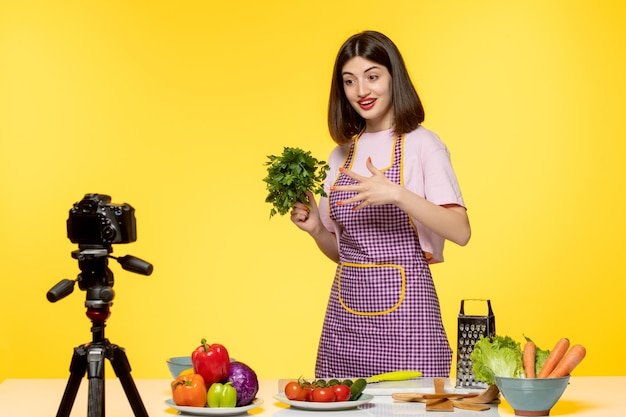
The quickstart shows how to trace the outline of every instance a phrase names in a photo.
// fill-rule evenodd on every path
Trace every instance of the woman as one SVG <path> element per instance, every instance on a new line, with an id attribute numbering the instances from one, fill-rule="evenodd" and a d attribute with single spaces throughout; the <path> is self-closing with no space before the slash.
<path id="1" fill-rule="evenodd" d="M 328 122 L 331 136 L 338 145 L 331 153 L 325 189 L 329 197 L 321 198 L 318 208 L 312 193 L 308 193 L 309 207 L 296 202 L 290 218 L 298 227 L 311 235 L 323 253 L 338 264 L 328 304 L 319 346 L 315 373 L 319 378 L 366 376 L 396 370 L 418 370 L 428 377 L 449 377 L 452 354 L 441 319 L 439 303 L 428 264 L 443 261 L 444 239 L 464 246 L 470 238 L 469 221 L 447 148 L 434 133 L 422 127 L 424 111 L 400 53 L 392 41 L 380 32 L 366 31 L 350 37 L 341 47 L 336 58 L 330 96 Z"/>

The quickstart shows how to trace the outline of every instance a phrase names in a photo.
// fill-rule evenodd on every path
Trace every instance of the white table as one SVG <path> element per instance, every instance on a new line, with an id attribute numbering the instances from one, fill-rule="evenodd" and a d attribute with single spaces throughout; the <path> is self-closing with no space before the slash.
<path id="1" fill-rule="evenodd" d="M 552 410 L 552 417 L 568 415 L 584 417 L 613 417 L 626 416 L 626 404 L 623 400 L 626 393 L 626 376 L 608 377 L 579 377 L 573 376 L 568 387 L 560 400 Z M 15 417 L 36 417 L 55 416 L 59 406 L 67 381 L 63 379 L 6 379 L 0 385 L 0 416 Z M 401 415 L 416 416 L 442 416 L 441 412 L 425 412 L 423 403 L 409 403 L 395 402 L 388 396 L 374 396 L 374 401 L 357 410 L 331 412 L 333 417 L 388 417 Z M 145 379 L 134 381 L 150 417 L 161 417 L 178 415 L 177 411 L 167 406 L 164 401 L 171 397 L 170 380 Z M 330 414 L 292 409 L 272 398 L 278 391 L 278 380 L 261 380 L 258 396 L 264 401 L 260 407 L 250 411 L 247 415 L 258 416 L 293 417 L 307 417 Z M 115 378 L 106 379 L 105 397 L 107 417 L 133 417 L 133 413 L 119 381 Z M 501 404 L 492 406 L 491 410 L 480 412 L 455 409 L 454 414 L 444 413 L 445 415 L 494 417 L 499 416 L 514 416 L 513 411 L 504 399 Z M 88 383 L 83 380 L 75 401 L 71 417 L 86 417 L 87 411 Z"/>

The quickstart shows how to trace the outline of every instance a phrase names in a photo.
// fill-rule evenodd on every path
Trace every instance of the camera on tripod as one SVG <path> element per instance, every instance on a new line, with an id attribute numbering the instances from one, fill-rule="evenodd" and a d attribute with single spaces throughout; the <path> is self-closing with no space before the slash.
<path id="1" fill-rule="evenodd" d="M 114 294 L 113 288 L 114 280 L 113 274 L 108 265 L 108 258 L 116 259 L 125 270 L 149 276 L 153 270 L 152 264 L 130 255 L 117 258 L 111 255 L 113 244 L 134 242 L 136 238 L 136 222 L 133 208 L 127 204 L 112 204 L 110 196 L 101 194 L 86 194 L 82 200 L 74 204 L 70 210 L 67 222 L 67 234 L 72 243 L 77 243 L 79 248 L 72 252 L 72 257 L 78 260 L 80 273 L 75 280 L 63 279 L 47 292 L 47 299 L 53 303 L 72 293 L 76 282 L 86 294 L 87 317 L 91 320 L 92 341 L 75 348 L 70 367 L 70 376 L 56 417 L 69 417 L 82 379 L 87 374 L 89 383 L 88 398 L 88 417 L 104 417 L 105 406 L 104 361 L 108 359 L 121 383 L 136 417 L 149 417 L 130 374 L 131 368 L 124 349 L 109 342 L 104 333 Z"/>

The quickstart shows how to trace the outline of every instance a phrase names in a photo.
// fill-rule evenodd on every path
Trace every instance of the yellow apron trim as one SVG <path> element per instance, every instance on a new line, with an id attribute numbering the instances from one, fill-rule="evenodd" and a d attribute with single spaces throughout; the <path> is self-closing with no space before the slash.
<path id="1" fill-rule="evenodd" d="M 398 308 L 402 303 L 405 296 L 406 280 L 404 268 L 398 265 L 390 264 L 368 264 L 346 263 L 342 263 L 337 272 L 338 296 L 340 303 L 344 309 L 353 314 L 364 316 L 376 316 L 390 313 Z M 393 306 L 387 310 L 376 312 L 365 312 L 352 309 L 345 304 L 341 296 L 341 272 L 344 266 L 368 268 L 373 268 L 388 267 L 397 269 L 401 275 L 401 293 L 398 302 Z"/>
<path id="2" fill-rule="evenodd" d="M 405 138 L 404 134 L 400 136 L 401 144 L 401 151 L 402 157 L 400 161 L 400 184 L 403 188 L 405 183 L 404 180 L 404 154 L 405 156 L 404 148 L 405 142 L 404 138 Z M 407 213 L 408 220 L 416 235 L 419 236 L 417 228 L 413 220 L 412 216 Z M 432 254 L 427 253 L 427 260 L 431 258 L 432 258 Z M 430 258 L 428 256 L 430 254 Z"/>

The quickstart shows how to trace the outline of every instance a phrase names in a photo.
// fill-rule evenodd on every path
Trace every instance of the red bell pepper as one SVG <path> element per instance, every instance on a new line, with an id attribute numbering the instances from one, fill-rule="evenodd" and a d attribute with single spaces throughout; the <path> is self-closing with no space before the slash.
<path id="1" fill-rule="evenodd" d="M 230 369 L 230 357 L 225 347 L 220 344 L 214 344 L 208 345 L 206 339 L 202 339 L 200 346 L 193 351 L 191 356 L 194 372 L 203 376 L 206 387 L 210 387 L 214 383 L 222 381 L 228 378 Z"/>
<path id="2" fill-rule="evenodd" d="M 180 406 L 204 407 L 207 401 L 207 390 L 206 385 L 201 375 L 197 374 L 190 374 L 180 376 L 171 383 L 173 402 Z"/>

